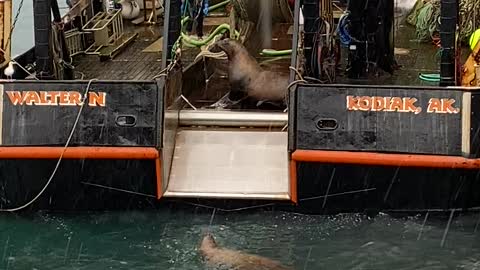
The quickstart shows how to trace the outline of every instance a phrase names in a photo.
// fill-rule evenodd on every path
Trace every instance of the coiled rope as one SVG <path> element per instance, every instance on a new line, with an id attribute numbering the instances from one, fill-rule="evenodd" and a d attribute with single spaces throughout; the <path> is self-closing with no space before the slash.
<path id="1" fill-rule="evenodd" d="M 440 0 L 431 0 L 427 1 L 423 0 L 417 0 L 417 2 L 407 18 L 407 22 L 415 27 L 418 40 L 422 42 L 427 42 L 435 40 L 435 34 L 439 32 L 440 28 L 440 16 L 441 4 Z M 468 42 L 468 39 L 471 35 L 479 26 L 477 22 L 480 20 L 480 1 L 476 0 L 473 1 L 469 0 L 460 0 L 459 5 L 459 39 L 464 42 Z"/>

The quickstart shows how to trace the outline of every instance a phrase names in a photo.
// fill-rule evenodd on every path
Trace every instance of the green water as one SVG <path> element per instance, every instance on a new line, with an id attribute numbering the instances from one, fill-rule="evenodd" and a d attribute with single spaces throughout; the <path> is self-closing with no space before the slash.
<path id="1" fill-rule="evenodd" d="M 480 269 L 480 230 L 478 226 L 479 216 L 463 216 L 453 219 L 443 247 L 441 245 L 446 226 L 448 220 L 430 218 L 423 227 L 424 217 L 396 218 L 383 214 L 370 218 L 357 214 L 347 214 L 332 216 L 305 216 L 291 213 L 271 212 L 215 214 L 212 220 L 212 214 L 181 210 L 181 211 L 160 210 L 153 212 L 135 212 L 65 215 L 40 213 L 27 217 L 4 215 L 0 216 L 0 269 L 189 269 L 206 269 L 196 251 L 203 232 L 210 228 L 220 245 L 275 259 L 299 269 Z"/>

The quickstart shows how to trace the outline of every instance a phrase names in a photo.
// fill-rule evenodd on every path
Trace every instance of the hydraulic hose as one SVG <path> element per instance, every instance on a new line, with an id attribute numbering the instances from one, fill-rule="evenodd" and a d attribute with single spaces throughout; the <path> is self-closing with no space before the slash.
<path id="1" fill-rule="evenodd" d="M 265 56 L 271 57 L 284 56 L 290 55 L 292 53 L 292 49 L 282 50 L 264 49 L 260 54 L 260 55 Z"/>
<path id="2" fill-rule="evenodd" d="M 200 40 L 196 40 L 189 37 L 189 36 L 182 32 L 181 33 L 182 40 L 186 43 L 190 45 L 198 46 L 202 46 L 206 44 L 211 41 L 214 37 L 220 33 L 221 33 L 225 32 L 225 30 L 230 30 L 230 25 L 226 24 L 220 24 L 206 39 Z M 237 39 L 239 35 L 238 31 L 235 31 L 235 36 Z"/>
<path id="3" fill-rule="evenodd" d="M 420 73 L 419 76 L 420 79 L 424 81 L 431 82 L 439 82 L 440 80 L 440 74 L 435 74 L 437 73 L 431 74 L 426 74 Z"/>
<path id="4" fill-rule="evenodd" d="M 224 34 L 225 30 L 229 30 L 230 32 L 230 26 L 227 24 L 222 24 L 217 27 L 206 39 L 200 40 L 196 40 L 191 38 L 183 32 L 183 30 L 181 32 L 181 36 L 182 40 L 186 43 L 187 46 L 192 46 L 197 47 L 202 46 L 206 44 L 212 40 L 215 36 L 219 34 Z M 230 3 L 230 0 L 226 0 L 210 7 L 208 8 L 209 12 L 217 9 L 223 7 L 229 3 Z M 182 19 L 181 22 L 182 30 L 183 26 L 190 18 L 187 16 Z M 235 30 L 235 38 L 239 38 L 239 32 Z"/>

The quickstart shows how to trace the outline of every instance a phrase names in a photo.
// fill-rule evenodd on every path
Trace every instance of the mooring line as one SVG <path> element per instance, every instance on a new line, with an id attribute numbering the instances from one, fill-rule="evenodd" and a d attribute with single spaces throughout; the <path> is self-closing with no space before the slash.
<path id="1" fill-rule="evenodd" d="M 384 197 L 384 202 L 386 202 L 390 193 L 391 190 L 393 186 L 393 184 L 395 181 L 395 180 L 397 177 L 400 167 L 397 167 L 397 168 L 390 184 Z"/>
<path id="2" fill-rule="evenodd" d="M 331 194 L 312 197 L 301 199 L 298 200 L 301 201 L 307 201 L 311 200 L 320 199 L 326 197 L 331 197 L 345 195 L 353 194 L 358 193 L 366 192 L 376 190 L 376 188 L 366 188 L 368 189 L 357 190 L 344 192 Z"/>
<path id="3" fill-rule="evenodd" d="M 334 167 L 329 182 L 326 192 L 323 202 L 322 207 L 322 209 L 325 208 L 325 207 L 329 193 L 333 179 L 335 175 L 336 169 L 336 167 Z"/>
<path id="4" fill-rule="evenodd" d="M 35 202 L 45 191 L 52 181 L 55 176 L 58 169 L 63 159 L 63 157 L 68 147 L 73 136 L 83 110 L 85 106 L 86 101 L 92 82 L 98 79 L 90 79 L 85 89 L 83 98 L 78 112 L 74 123 L 60 156 L 57 161 L 56 165 L 48 180 L 44 186 L 38 194 L 32 199 L 28 202 L 19 207 L 7 209 L 0 209 L 0 212 L 15 212 L 23 209 L 29 206 Z"/>
<path id="5" fill-rule="evenodd" d="M 209 226 L 209 230 L 212 225 L 214 218 L 216 210 L 216 208 L 214 208 L 210 219 Z"/>
<path id="6" fill-rule="evenodd" d="M 105 189 L 117 191 L 131 194 L 145 196 L 145 197 L 156 198 L 156 196 L 149 194 L 142 193 L 128 190 L 118 188 L 96 184 L 82 181 L 81 183 L 87 185 L 103 188 Z"/>
<path id="7" fill-rule="evenodd" d="M 258 205 L 243 207 L 231 209 L 227 209 L 210 206 L 202 204 L 193 203 L 185 201 L 177 200 L 172 200 L 172 202 L 176 202 L 207 209 L 215 209 L 222 212 L 236 212 L 245 210 L 249 210 L 261 208 L 278 205 L 278 203 L 269 203 Z M 367 189 L 357 190 L 338 193 L 331 194 L 327 195 L 329 197 L 339 196 L 365 192 L 371 191 L 377 189 L 375 188 L 369 188 Z M 306 201 L 320 199 L 326 197 L 326 195 L 320 195 L 322 196 L 308 197 L 310 198 L 299 199 L 299 201 Z"/>

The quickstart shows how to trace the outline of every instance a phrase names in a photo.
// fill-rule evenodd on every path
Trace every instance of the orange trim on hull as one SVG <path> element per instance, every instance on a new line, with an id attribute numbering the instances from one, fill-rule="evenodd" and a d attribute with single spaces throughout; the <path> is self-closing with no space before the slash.
<path id="1" fill-rule="evenodd" d="M 152 147 L 68 147 L 63 155 L 63 159 L 156 159 L 160 157 L 158 150 Z M 0 159 L 58 159 L 61 155 L 65 147 L 52 147 L 48 146 L 42 147 L 33 147 L 27 146 L 25 147 L 0 147 Z"/>
<path id="2" fill-rule="evenodd" d="M 363 165 L 384 166 L 413 167 L 464 169 L 480 169 L 480 159 L 469 159 L 461 157 L 451 156 L 427 155 L 396 154 L 384 153 L 360 152 L 336 151 L 312 150 L 297 150 L 292 153 L 292 159 L 298 162 L 311 162 L 326 163 Z"/>
<path id="3" fill-rule="evenodd" d="M 296 161 L 294 160 L 290 160 L 290 199 L 294 204 L 298 204 L 297 187 L 297 178 L 296 165 Z"/>

